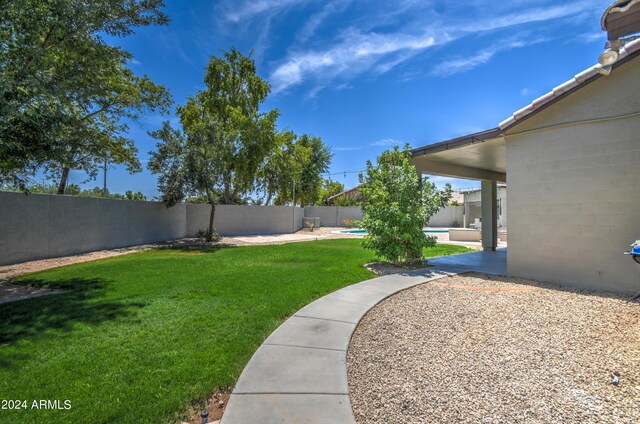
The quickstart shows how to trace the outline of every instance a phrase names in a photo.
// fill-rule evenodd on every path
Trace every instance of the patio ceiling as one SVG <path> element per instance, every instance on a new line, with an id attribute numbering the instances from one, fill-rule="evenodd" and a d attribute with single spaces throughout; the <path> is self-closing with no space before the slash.
<path id="1" fill-rule="evenodd" d="M 494 180 L 500 182 L 506 182 L 506 143 L 500 129 L 496 128 L 491 130 L 485 131 L 430 145 L 413 150 L 413 162 L 419 172 L 427 174 L 440 175 L 449 177 L 482 180 Z"/>

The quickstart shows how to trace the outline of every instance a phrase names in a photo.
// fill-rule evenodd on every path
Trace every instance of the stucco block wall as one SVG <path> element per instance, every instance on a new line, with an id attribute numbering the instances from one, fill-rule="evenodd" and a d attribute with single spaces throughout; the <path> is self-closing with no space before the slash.
<path id="1" fill-rule="evenodd" d="M 214 225 L 219 234 L 226 236 L 289 233 L 302 229 L 303 208 L 296 207 L 294 212 L 290 206 L 262 206 L 240 205 L 217 205 L 215 214 Z M 186 204 L 186 236 L 194 236 L 198 230 L 208 228 L 210 213 L 211 209 L 209 205 L 198 205 Z"/>
<path id="2" fill-rule="evenodd" d="M 184 236 L 186 219 L 184 204 L 167 209 L 162 203 L 135 201 L 35 194 L 25 195 L 21 193 L 0 192 L 0 265 L 42 258 L 62 256 L 109 248 L 113 248 L 180 238 Z"/>
<path id="3" fill-rule="evenodd" d="M 427 224 L 430 227 L 462 227 L 464 223 L 464 206 L 446 206 L 439 210 L 435 215 L 431 217 Z"/>
<path id="4" fill-rule="evenodd" d="M 309 217 L 319 217 L 321 227 L 338 227 L 343 226 L 343 219 L 349 219 L 355 221 L 362 220 L 363 216 L 360 206 L 349 207 L 331 206 L 308 206 L 304 208 L 304 216 Z"/>
<path id="5" fill-rule="evenodd" d="M 592 120 L 640 111 L 640 64 L 631 62 L 617 69 L 608 77 L 602 78 L 540 113 L 507 135 L 507 159 L 509 226 L 508 270 L 510 274 L 576 286 L 633 293 L 640 290 L 640 266 L 623 253 L 633 241 L 640 238 L 640 190 L 637 183 L 640 160 L 640 116 L 598 122 L 569 124 L 573 121 Z M 550 129 L 536 130 L 556 124 L 564 124 Z M 532 129 L 537 131 L 519 134 L 514 133 Z"/>

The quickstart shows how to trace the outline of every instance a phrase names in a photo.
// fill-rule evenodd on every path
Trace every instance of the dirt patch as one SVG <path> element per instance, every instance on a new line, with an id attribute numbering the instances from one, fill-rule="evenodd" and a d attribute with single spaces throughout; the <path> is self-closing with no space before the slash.
<path id="1" fill-rule="evenodd" d="M 221 419 L 229 399 L 232 390 L 224 390 L 218 391 L 210 395 L 207 399 L 206 408 L 205 408 L 209 415 L 208 415 L 207 419 L 210 424 L 218 421 Z M 202 424 L 202 419 L 201 414 L 203 410 L 202 405 L 196 405 L 191 407 L 189 412 L 190 418 L 188 421 L 183 421 L 183 424 Z"/>
<path id="2" fill-rule="evenodd" d="M 375 274 L 380 275 L 387 275 L 405 272 L 408 271 L 425 268 L 428 266 L 426 263 L 415 264 L 411 265 L 391 263 L 392 262 L 375 262 L 363 265 L 364 267 Z"/>
<path id="3" fill-rule="evenodd" d="M 350 400 L 358 423 L 392 422 L 397 423 L 445 422 L 610 423 L 640 422 L 640 303 L 612 293 L 574 290 L 522 279 L 472 274 L 465 274 L 414 287 L 389 298 L 372 309 L 359 324 L 352 338 L 347 357 Z"/>

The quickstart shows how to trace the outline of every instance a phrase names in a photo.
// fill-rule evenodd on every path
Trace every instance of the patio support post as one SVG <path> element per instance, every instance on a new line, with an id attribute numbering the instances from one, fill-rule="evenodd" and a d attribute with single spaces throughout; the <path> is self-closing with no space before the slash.
<path id="1" fill-rule="evenodd" d="M 482 246 L 484 251 L 495 251 L 497 246 L 497 184 L 495 180 L 481 180 L 481 205 L 482 227 Z"/>

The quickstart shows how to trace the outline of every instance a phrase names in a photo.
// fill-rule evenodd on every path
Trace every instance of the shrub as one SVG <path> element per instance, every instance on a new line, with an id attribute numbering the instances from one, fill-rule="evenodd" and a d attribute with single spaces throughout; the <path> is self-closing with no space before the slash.
<path id="1" fill-rule="evenodd" d="M 425 179 L 421 185 L 414 166 L 410 163 L 411 153 L 410 147 L 407 143 L 402 151 L 395 147 L 382 153 L 375 166 L 367 160 L 366 174 L 360 174 L 361 192 L 363 199 L 363 221 L 359 224 L 366 229 L 367 234 L 363 239 L 363 247 L 374 250 L 376 254 L 393 262 L 421 262 L 423 247 L 435 246 L 436 237 L 427 237 L 422 231 L 423 225 L 442 207 L 447 204 L 451 196 L 451 188 L 448 184 L 443 191 L 436 190 L 436 186 Z"/>
<path id="2" fill-rule="evenodd" d="M 222 237 L 214 228 L 211 233 L 210 233 L 208 229 L 201 229 L 196 233 L 196 237 L 200 239 L 212 241 L 210 242 L 216 242 L 221 241 Z"/>
<path id="3" fill-rule="evenodd" d="M 352 228 L 356 225 L 356 221 L 352 219 L 346 219 L 346 218 L 342 220 L 342 224 L 343 226 L 348 228 Z"/>

